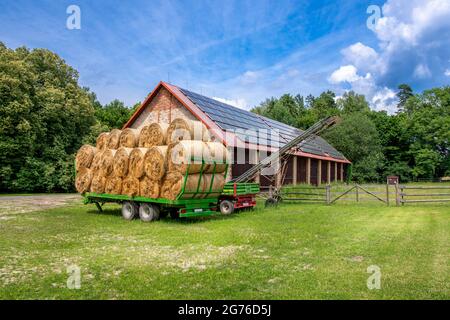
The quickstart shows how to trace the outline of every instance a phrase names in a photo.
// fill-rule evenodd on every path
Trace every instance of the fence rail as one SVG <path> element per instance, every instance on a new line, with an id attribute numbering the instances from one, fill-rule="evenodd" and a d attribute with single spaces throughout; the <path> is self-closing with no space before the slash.
<path id="1" fill-rule="evenodd" d="M 431 203 L 446 202 L 450 202 L 450 186 L 409 186 L 401 185 L 396 188 L 397 195 L 396 200 L 397 205 L 403 205 L 409 203 Z M 440 190 L 435 192 L 433 194 L 433 190 Z M 444 192 L 441 190 L 448 190 L 448 192 Z M 407 192 L 411 190 L 412 194 Z M 420 197 L 425 199 L 416 199 Z M 413 199 L 409 199 L 409 197 L 413 197 Z"/>

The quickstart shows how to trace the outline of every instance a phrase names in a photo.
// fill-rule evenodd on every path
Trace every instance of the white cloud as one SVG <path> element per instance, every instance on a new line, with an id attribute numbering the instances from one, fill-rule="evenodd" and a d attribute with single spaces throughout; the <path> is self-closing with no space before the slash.
<path id="1" fill-rule="evenodd" d="M 227 104 L 243 109 L 247 109 L 247 103 L 245 99 L 228 99 L 217 97 L 213 97 L 213 99 L 223 103 Z"/>
<path id="2" fill-rule="evenodd" d="M 253 71 L 246 71 L 241 77 L 241 83 L 245 85 L 253 84 L 258 81 L 261 77 L 261 75 L 259 72 Z"/>
<path id="3" fill-rule="evenodd" d="M 448 39 L 450 35 L 450 0 L 387 0 L 382 9 L 382 16 L 378 21 L 375 27 L 374 32 L 378 40 L 377 50 L 360 42 L 356 42 L 342 50 L 342 66 L 331 74 L 328 79 L 330 83 L 343 86 L 340 90 L 346 90 L 350 84 L 351 89 L 359 93 L 365 94 L 374 109 L 384 109 L 392 111 L 396 101 L 395 93 L 392 89 L 403 83 L 408 83 L 418 87 L 429 87 L 442 84 L 443 76 L 450 76 L 450 69 L 444 69 L 450 53 L 450 43 Z"/>
<path id="4" fill-rule="evenodd" d="M 414 77 L 419 78 L 428 78 L 432 75 L 430 70 L 426 64 L 418 64 L 415 69 L 414 72 Z"/>
<path id="5" fill-rule="evenodd" d="M 345 65 L 347 66 L 342 66 L 338 69 L 333 72 L 329 78 L 329 80 L 332 84 L 336 84 L 344 82 L 352 83 L 360 79 L 362 77 L 358 76 L 357 71 L 358 71 L 356 67 L 352 65 Z"/>

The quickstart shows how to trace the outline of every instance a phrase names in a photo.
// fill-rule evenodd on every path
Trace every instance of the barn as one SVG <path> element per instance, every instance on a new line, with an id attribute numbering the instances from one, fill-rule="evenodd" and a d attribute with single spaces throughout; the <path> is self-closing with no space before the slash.
<path id="1" fill-rule="evenodd" d="M 149 95 L 124 126 L 124 128 L 140 128 L 152 122 L 169 123 L 176 118 L 184 118 L 201 121 L 209 130 L 214 139 L 225 144 L 230 153 L 230 159 L 232 164 L 229 169 L 228 179 L 236 178 L 252 166 L 276 150 L 285 143 L 301 133 L 298 129 L 285 124 L 218 101 L 165 82 L 160 82 Z M 346 169 L 350 163 L 341 153 L 320 137 L 316 137 L 299 145 L 297 150 L 292 151 L 289 157 L 254 179 L 263 186 L 274 185 L 303 183 L 316 185 L 344 180 Z"/>

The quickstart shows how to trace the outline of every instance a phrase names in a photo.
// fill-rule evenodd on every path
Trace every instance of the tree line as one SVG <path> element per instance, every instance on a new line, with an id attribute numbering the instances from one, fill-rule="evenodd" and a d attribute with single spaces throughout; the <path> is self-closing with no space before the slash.
<path id="1" fill-rule="evenodd" d="M 0 192 L 64 192 L 73 191 L 74 170 L 74 155 L 83 143 L 94 143 L 98 133 L 121 127 L 130 117 L 139 104 L 128 106 L 117 100 L 105 105 L 100 104 L 94 92 L 78 84 L 79 73 L 56 54 L 46 49 L 28 49 L 23 47 L 12 50 L 0 42 Z M 343 123 L 324 134 L 325 138 L 353 162 L 353 178 L 357 181 L 382 181 L 389 174 L 401 175 L 402 181 L 450 175 L 449 145 L 450 141 L 450 87 L 435 88 L 416 95 L 408 85 L 401 85 L 398 92 L 399 102 L 396 114 L 390 115 L 385 112 L 371 110 L 364 96 L 349 91 L 337 99 L 333 92 L 327 91 L 316 97 L 286 94 L 278 98 L 269 98 L 251 111 L 299 128 L 304 129 L 326 116 L 340 115 Z"/>
<path id="2" fill-rule="evenodd" d="M 74 190 L 74 155 L 83 143 L 94 143 L 98 134 L 123 125 L 131 116 L 133 110 L 117 100 L 103 106 L 97 99 L 96 95 L 87 88 L 80 87 L 78 83 L 78 72 L 68 65 L 57 55 L 45 49 L 30 50 L 23 47 L 13 50 L 9 49 L 0 41 L 0 192 L 66 192 Z"/>
<path id="3" fill-rule="evenodd" d="M 301 129 L 305 129 L 320 119 L 337 114 L 343 120 L 339 125 L 324 133 L 323 137 L 352 161 L 352 179 L 358 182 L 383 182 L 388 175 L 399 175 L 402 182 L 406 182 L 421 179 L 434 179 L 445 176 L 450 176 L 450 86 L 426 90 L 421 93 L 414 93 L 409 85 L 401 84 L 397 91 L 398 103 L 395 114 L 389 114 L 385 111 L 375 111 L 370 108 L 365 96 L 351 91 L 346 93 L 341 97 L 337 97 L 333 91 L 325 91 L 317 97 L 285 94 L 278 98 L 270 98 L 251 110 L 256 113 L 280 121 Z"/>

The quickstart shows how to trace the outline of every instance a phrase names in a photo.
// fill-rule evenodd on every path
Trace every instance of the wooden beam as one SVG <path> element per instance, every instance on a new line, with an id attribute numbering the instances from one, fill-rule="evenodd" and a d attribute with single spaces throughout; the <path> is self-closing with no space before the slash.
<path id="1" fill-rule="evenodd" d="M 338 172 L 337 167 L 338 169 L 338 163 L 335 162 L 334 165 L 335 170 L 334 181 L 338 181 Z"/>
<path id="2" fill-rule="evenodd" d="M 341 170 L 340 171 L 340 179 L 342 183 L 344 180 L 344 167 L 343 163 L 340 163 Z"/>
<path id="3" fill-rule="evenodd" d="M 307 184 L 311 184 L 311 158 L 307 158 L 306 169 L 306 182 Z"/>
<path id="4" fill-rule="evenodd" d="M 321 175 L 322 171 L 322 160 L 318 160 L 318 166 L 317 173 L 318 185 L 322 184 L 321 183 L 321 179 L 322 179 Z"/>
<path id="5" fill-rule="evenodd" d="M 330 184 L 331 182 L 331 163 L 329 160 L 327 163 L 327 183 Z"/>
<path id="6" fill-rule="evenodd" d="M 297 183 L 297 158 L 298 158 L 297 156 L 293 156 L 293 184 L 296 185 Z"/>

